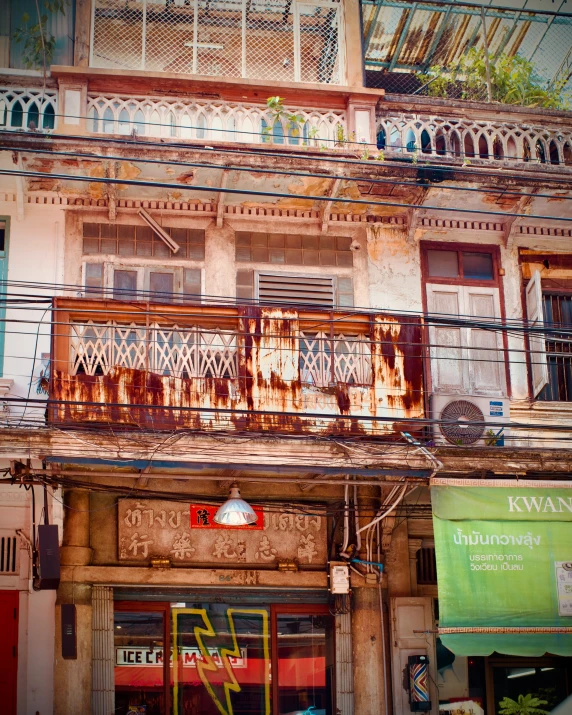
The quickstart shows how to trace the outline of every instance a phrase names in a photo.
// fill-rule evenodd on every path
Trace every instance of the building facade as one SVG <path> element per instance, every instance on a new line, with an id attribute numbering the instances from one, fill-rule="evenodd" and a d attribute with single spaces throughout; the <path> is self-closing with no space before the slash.
<path id="1" fill-rule="evenodd" d="M 262 3 L 77 0 L 64 13 L 47 18 L 56 47 L 48 72 L 22 69 L 12 31 L 19 8 L 10 5 L 0 44 L 5 69 L 0 72 L 0 261 L 3 287 L 1 349 L 0 619 L 4 627 L 0 689 L 9 715 L 145 712 L 154 715 L 242 714 L 401 715 L 413 711 L 498 714 L 501 699 L 535 694 L 550 709 L 572 694 L 572 620 L 564 584 L 558 594 L 556 615 L 527 612 L 527 593 L 537 591 L 541 570 L 501 570 L 507 592 L 522 592 L 526 623 L 495 612 L 495 594 L 465 621 L 451 617 L 455 591 L 446 579 L 445 520 L 461 535 L 464 520 L 494 518 L 494 496 L 510 490 L 509 505 L 520 521 L 550 512 L 568 538 L 572 423 L 572 117 L 568 111 L 400 93 L 371 88 L 364 58 L 374 17 L 355 0 Z M 213 517 L 235 482 L 258 516 L 256 524 L 242 529 L 218 526 Z M 58 526 L 60 584 L 46 583 L 39 528 Z M 499 489 L 457 517 L 437 490 L 479 488 Z M 551 550 L 549 579 L 567 578 L 570 556 Z M 518 535 L 511 542 L 516 567 L 527 552 Z M 333 577 L 348 575 L 350 592 Z"/>

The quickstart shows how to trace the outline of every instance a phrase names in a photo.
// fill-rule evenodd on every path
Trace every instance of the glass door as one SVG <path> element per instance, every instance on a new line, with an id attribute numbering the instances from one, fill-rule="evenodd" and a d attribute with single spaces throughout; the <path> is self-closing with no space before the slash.
<path id="1" fill-rule="evenodd" d="M 246 599 L 195 593 L 183 602 L 116 602 L 114 626 L 115 664 L 115 714 L 143 713 L 150 715 L 335 715 L 334 683 L 335 661 L 334 636 L 334 619 L 325 605 L 270 605 L 262 594 L 258 604 L 253 598 Z"/>
<path id="2" fill-rule="evenodd" d="M 243 607 L 221 603 L 189 603 L 182 607 L 172 607 L 172 639 L 173 643 L 172 688 L 173 715 L 271 715 L 271 705 L 270 610 L 263 607 Z"/>
<path id="3" fill-rule="evenodd" d="M 114 623 L 114 637 L 115 665 L 114 669 L 115 687 L 115 714 L 145 713 L 145 715 L 165 715 L 168 711 L 165 695 L 165 677 L 168 665 L 164 655 L 170 651 L 166 626 L 166 613 L 168 606 L 162 604 L 142 603 L 126 603 L 115 604 Z"/>
<path id="4" fill-rule="evenodd" d="M 274 606 L 273 611 L 273 662 L 278 665 L 273 671 L 276 675 L 274 686 L 274 712 L 278 715 L 333 715 L 334 653 L 334 619 L 325 608 L 310 608 L 302 606 Z"/>

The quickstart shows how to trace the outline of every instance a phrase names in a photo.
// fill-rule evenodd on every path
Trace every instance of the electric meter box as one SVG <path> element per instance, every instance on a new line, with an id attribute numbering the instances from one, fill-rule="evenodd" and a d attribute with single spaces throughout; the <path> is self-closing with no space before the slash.
<path id="1" fill-rule="evenodd" d="M 348 564 L 341 562 L 330 562 L 330 592 L 335 595 L 339 595 L 348 594 L 350 590 L 349 567 Z"/>

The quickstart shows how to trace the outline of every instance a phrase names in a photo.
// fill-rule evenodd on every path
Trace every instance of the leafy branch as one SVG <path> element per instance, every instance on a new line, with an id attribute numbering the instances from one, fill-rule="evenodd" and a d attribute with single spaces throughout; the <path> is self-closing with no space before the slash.
<path id="1" fill-rule="evenodd" d="M 535 697 L 531 694 L 524 695 L 520 694 L 517 701 L 507 697 L 503 698 L 499 703 L 500 709 L 499 711 L 500 715 L 549 715 L 548 711 L 537 707 L 540 705 L 546 705 L 547 701 Z"/>
<path id="2" fill-rule="evenodd" d="M 543 81 L 535 72 L 533 64 L 528 60 L 518 55 L 511 56 L 503 54 L 490 63 L 492 101 L 507 104 L 554 109 L 568 109 L 570 98 L 562 94 L 567 80 L 566 76 L 550 88 L 543 87 Z M 458 97 L 460 89 L 462 99 L 487 100 L 487 70 L 484 49 L 471 48 L 455 68 L 440 66 L 431 67 L 427 74 L 420 75 L 421 82 L 426 83 L 429 96 L 448 97 Z"/>
<path id="3" fill-rule="evenodd" d="M 37 21 L 33 20 L 29 13 L 25 12 L 22 17 L 22 25 L 14 31 L 13 37 L 15 41 L 22 44 L 22 53 L 23 61 L 27 69 L 36 69 L 43 68 L 45 73 L 52 60 L 56 44 L 56 37 L 47 31 L 47 25 L 50 14 L 65 14 L 67 4 L 67 0 L 43 0 L 42 9 L 38 0 L 36 0 Z"/>

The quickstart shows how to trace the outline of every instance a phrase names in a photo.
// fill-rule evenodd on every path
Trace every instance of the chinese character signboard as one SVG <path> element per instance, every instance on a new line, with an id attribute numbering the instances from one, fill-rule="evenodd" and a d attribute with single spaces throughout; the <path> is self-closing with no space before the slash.
<path id="1" fill-rule="evenodd" d="M 218 524 L 213 520 L 218 508 L 217 506 L 195 504 L 191 504 L 190 509 L 190 524 L 191 528 L 219 529 L 227 529 L 229 526 Z M 237 527 L 232 527 L 233 529 L 260 530 L 264 530 L 264 512 L 262 508 L 258 507 L 253 507 L 254 511 L 259 519 L 256 523 Z"/>
<path id="2" fill-rule="evenodd" d="M 451 480 L 436 478 L 431 484 L 439 596 L 439 627 L 443 644 L 457 655 L 488 655 L 494 651 L 511 655 L 538 656 L 546 652 L 558 655 L 572 655 L 572 483 L 499 480 Z"/>
<path id="3" fill-rule="evenodd" d="M 215 565 L 232 564 L 254 567 L 284 560 L 296 560 L 301 564 L 325 564 L 327 560 L 326 531 L 326 518 L 313 506 L 313 515 L 295 514 L 256 508 L 259 522 L 249 527 L 226 527 L 214 524 L 212 519 L 217 507 L 195 504 L 153 500 L 119 499 L 118 504 L 118 553 L 120 561 L 147 562 L 153 558 L 169 559 L 175 564 L 211 562 Z"/>

